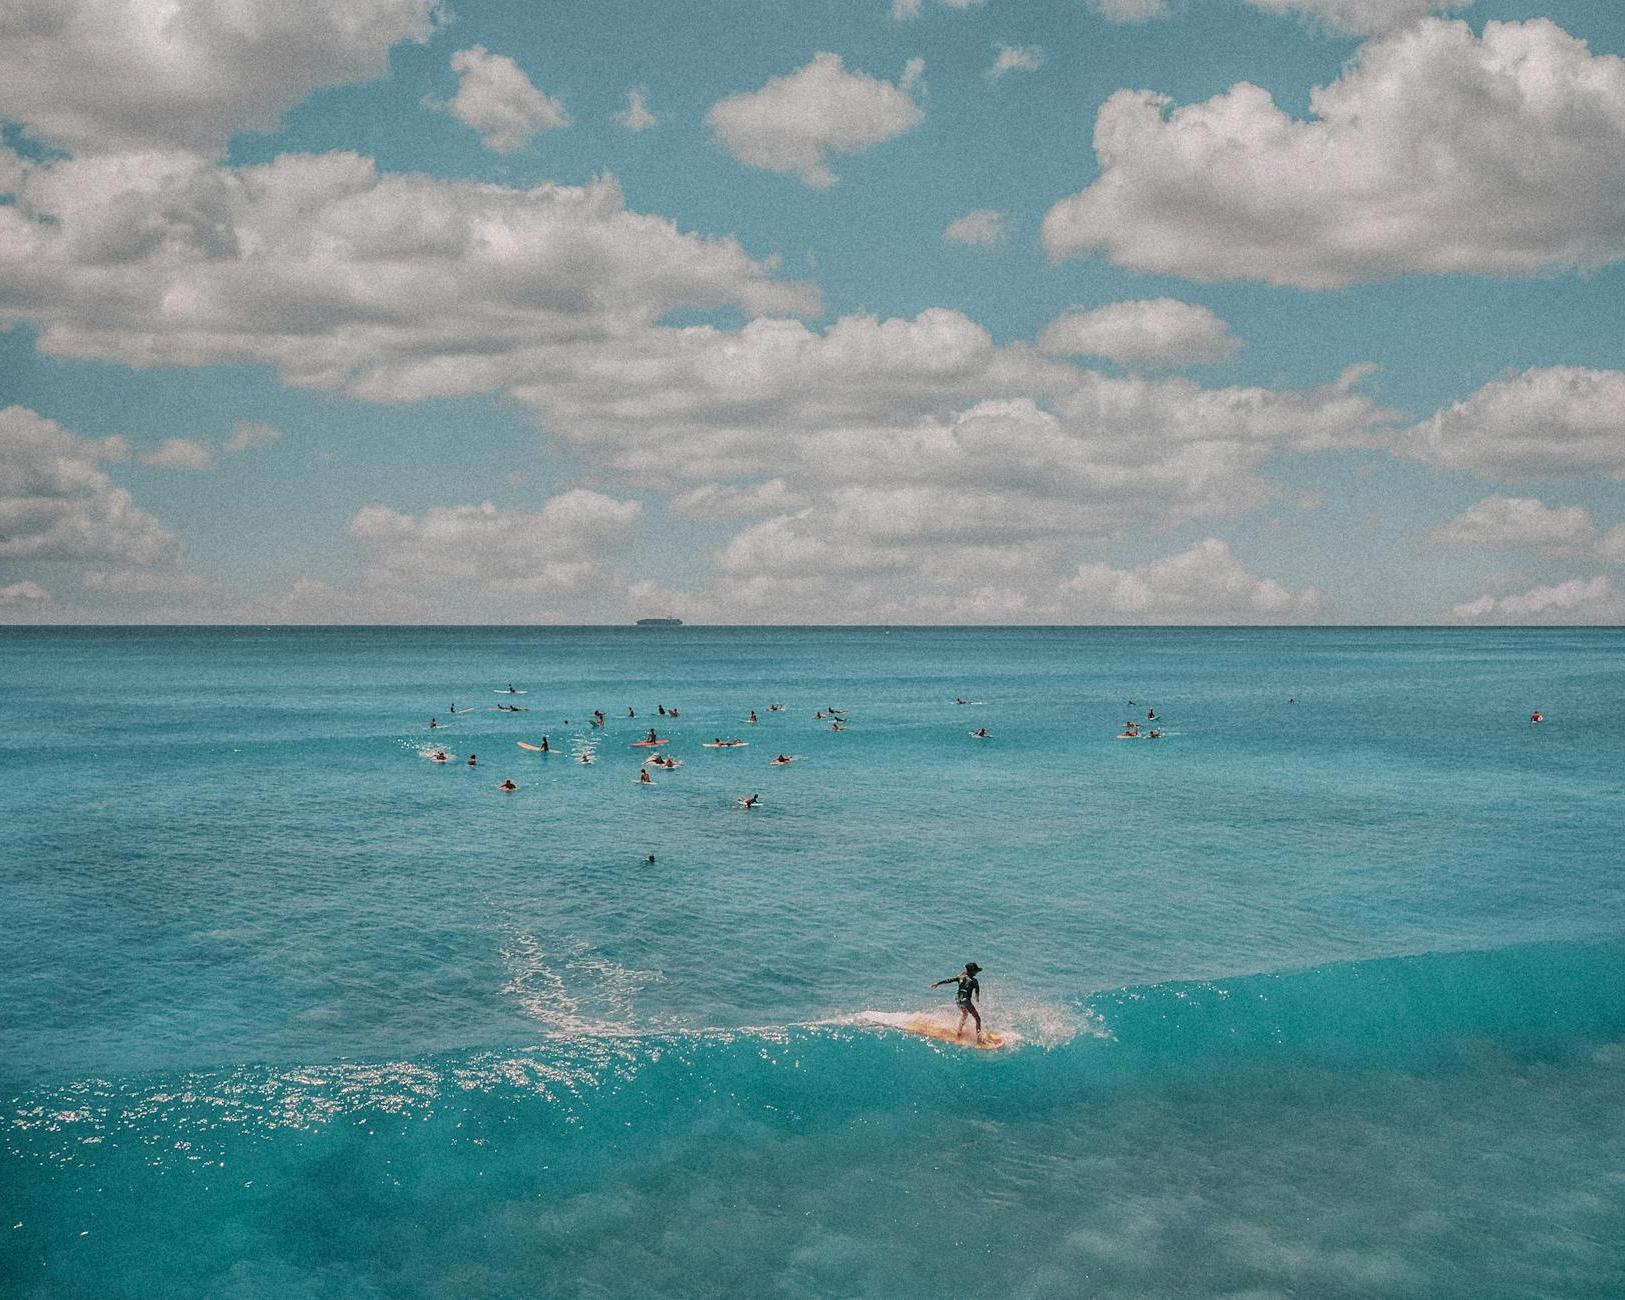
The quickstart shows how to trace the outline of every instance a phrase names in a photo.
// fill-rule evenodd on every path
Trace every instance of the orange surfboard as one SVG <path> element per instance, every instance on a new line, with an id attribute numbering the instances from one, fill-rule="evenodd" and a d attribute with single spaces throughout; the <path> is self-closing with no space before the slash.
<path id="1" fill-rule="evenodd" d="M 967 1048 L 983 1050 L 997 1050 L 1010 1045 L 1013 1040 L 995 1031 L 986 1031 L 978 1038 L 969 1027 L 963 1036 L 956 1034 L 954 1029 L 939 1022 L 923 1018 L 909 1021 L 902 1026 L 905 1031 L 926 1038 Z"/>

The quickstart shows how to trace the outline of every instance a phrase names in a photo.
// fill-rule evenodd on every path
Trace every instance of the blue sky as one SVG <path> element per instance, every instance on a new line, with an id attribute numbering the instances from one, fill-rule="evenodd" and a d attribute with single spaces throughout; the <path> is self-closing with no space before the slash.
<path id="1" fill-rule="evenodd" d="M 652 613 L 719 622 L 1625 622 L 1625 9 L 1602 0 L 1037 0 L 567 5 L 379 0 L 153 4 L 146 0 L 67 0 L 0 20 L 0 619 L 8 621 L 617 621 Z"/>

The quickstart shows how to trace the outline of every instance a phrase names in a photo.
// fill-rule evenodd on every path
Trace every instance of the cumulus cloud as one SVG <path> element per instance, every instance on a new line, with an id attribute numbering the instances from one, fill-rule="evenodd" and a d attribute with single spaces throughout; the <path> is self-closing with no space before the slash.
<path id="1" fill-rule="evenodd" d="M 1314 616 L 1320 598 L 1314 589 L 1293 592 L 1274 580 L 1257 578 L 1248 572 L 1223 541 L 1209 537 L 1182 553 L 1131 569 L 1119 569 L 1103 564 L 1084 564 L 1064 588 L 1065 597 L 1080 607 L 1132 622 L 1175 623 L 1271 623 L 1301 621 Z"/>
<path id="2" fill-rule="evenodd" d="M 20 608 L 44 604 L 51 601 L 50 593 L 33 581 L 23 580 L 0 586 L 0 606 L 14 611 Z"/>
<path id="3" fill-rule="evenodd" d="M 980 209 L 971 212 L 951 222 L 944 232 L 945 243 L 979 247 L 1000 247 L 1008 241 L 1010 222 L 1009 214 L 998 210 Z"/>
<path id="4" fill-rule="evenodd" d="M 784 480 L 776 479 L 745 485 L 722 483 L 706 483 L 674 496 L 670 503 L 671 512 L 680 517 L 699 519 L 731 519 L 774 514 L 798 510 L 806 504 L 805 498 L 788 487 Z"/>
<path id="5" fill-rule="evenodd" d="M 1136 23 L 1166 17 L 1168 13 L 1167 0 L 1088 0 L 1089 6 L 1109 21 L 1116 23 Z"/>
<path id="6" fill-rule="evenodd" d="M 1483 273 L 1525 275 L 1556 267 L 1596 267 L 1625 257 L 1625 59 L 1598 54 L 1548 20 L 1486 23 L 1480 38 L 1463 23 L 1429 19 L 1391 36 L 1367 43 L 1337 82 L 1312 90 L 1310 120 L 1297 122 L 1281 111 L 1266 90 L 1243 82 L 1203 103 L 1173 108 L 1169 97 L 1142 90 L 1119 90 L 1098 111 L 1093 140 L 1101 175 L 1086 189 L 1053 205 L 1043 221 L 1043 246 L 1056 259 L 1099 251 L 1136 270 L 1211 280 L 1243 279 L 1320 289 L 1408 274 Z"/>
<path id="7" fill-rule="evenodd" d="M 1537 587 L 1521 594 L 1499 597 L 1483 595 L 1453 607 L 1451 614 L 1459 620 L 1484 623 L 1613 625 L 1625 622 L 1625 595 L 1608 576 L 1600 575 L 1586 579 L 1573 579 L 1550 586 Z"/>
<path id="8" fill-rule="evenodd" d="M 630 538 L 643 512 L 640 504 L 577 488 L 548 500 L 539 511 L 497 508 L 493 503 L 434 507 L 415 517 L 378 504 L 362 508 L 351 521 L 348 534 L 372 551 L 372 567 L 367 576 L 368 587 L 393 593 L 464 587 L 486 595 L 550 598 L 582 592 L 603 577 L 602 560 Z"/>
<path id="9" fill-rule="evenodd" d="M 831 156 L 854 155 L 898 136 L 918 125 L 925 117 L 915 98 L 924 61 L 911 59 L 897 84 L 846 70 L 838 53 L 817 53 L 805 67 L 767 82 L 760 89 L 731 95 L 712 106 L 705 119 L 716 139 L 741 163 L 764 170 L 798 175 L 809 187 L 828 188 L 838 179 L 828 165 Z"/>
<path id="10" fill-rule="evenodd" d="M 675 309 L 735 307 L 749 314 L 817 310 L 815 291 L 776 279 L 774 262 L 749 258 L 736 241 L 683 234 L 666 219 L 630 212 L 614 180 L 521 189 L 380 172 L 368 159 L 340 154 L 282 156 L 270 164 L 233 169 L 174 155 L 74 160 L 24 167 L 11 204 L 0 204 L 0 322 L 38 324 L 44 352 L 136 364 L 273 364 L 289 383 L 392 401 L 497 390 L 518 374 L 546 373 L 549 349 L 567 345 L 588 356 L 604 340 L 632 338 Z"/>
<path id="11" fill-rule="evenodd" d="M 149 466 L 197 471 L 204 471 L 214 468 L 217 463 L 217 458 L 212 448 L 198 441 L 179 437 L 171 437 L 164 440 L 156 450 L 136 457 L 141 463 Z"/>
<path id="12" fill-rule="evenodd" d="M 136 565 L 169 564 L 179 555 L 179 544 L 157 519 L 138 508 L 127 490 L 117 487 L 100 467 L 102 462 L 128 459 L 129 451 L 122 439 L 85 439 L 25 408 L 15 405 L 0 411 L 0 559 L 51 562 L 112 561 Z"/>
<path id="13" fill-rule="evenodd" d="M 1207 538 L 1185 551 L 1127 568 L 1069 560 L 1063 547 L 991 540 L 955 547 L 925 539 L 902 549 L 882 535 L 852 532 L 851 524 L 879 523 L 886 510 L 907 502 L 864 502 L 830 520 L 815 511 L 750 526 L 719 552 L 717 580 L 703 592 L 679 593 L 647 584 L 633 596 L 639 606 L 681 608 L 711 621 L 995 623 L 1282 623 L 1311 619 L 1320 607 L 1314 590 L 1290 590 L 1278 582 L 1251 574 L 1222 541 Z"/>
<path id="14" fill-rule="evenodd" d="M 1518 480 L 1597 473 L 1625 481 L 1625 372 L 1560 366 L 1529 369 L 1516 376 L 1491 382 L 1396 437 L 1392 446 L 1396 453 L 1444 469 L 1465 470 L 1493 478 Z"/>
<path id="15" fill-rule="evenodd" d="M 254 421 L 243 421 L 236 424 L 222 449 L 229 454 L 236 454 L 251 450 L 262 450 L 275 444 L 283 436 L 281 430 L 266 423 Z"/>
<path id="16" fill-rule="evenodd" d="M 490 53 L 478 45 L 453 53 L 450 67 L 459 74 L 459 88 L 447 107 L 453 116 L 478 133 L 486 147 L 498 152 L 514 152 L 524 147 L 536 133 L 570 126 L 570 119 L 562 103 L 539 90 L 510 56 Z"/>
<path id="17" fill-rule="evenodd" d="M 646 101 L 646 91 L 642 88 L 635 88 L 627 90 L 627 107 L 622 111 L 615 114 L 615 121 L 624 128 L 636 133 L 652 128 L 658 123 L 658 118 L 648 109 Z"/>
<path id="18" fill-rule="evenodd" d="M 906 21 L 918 17 L 922 6 L 922 0 L 893 0 L 890 11 L 891 18 L 895 21 Z M 964 10 L 980 5 L 985 0 L 940 0 L 945 7 L 957 10 Z"/>
<path id="19" fill-rule="evenodd" d="M 988 79 L 996 82 L 1012 71 L 1034 71 L 1043 65 L 1045 54 L 1040 46 L 1012 46 L 1000 44 L 993 63 L 983 75 Z"/>
<path id="20" fill-rule="evenodd" d="M 1320 22 L 1332 30 L 1351 34 L 1374 35 L 1404 27 L 1429 14 L 1468 8 L 1474 0 L 1246 0 L 1254 8 L 1271 13 L 1299 16 Z"/>
<path id="21" fill-rule="evenodd" d="M 1480 501 L 1434 531 L 1429 538 L 1436 545 L 1469 548 L 1531 547 L 1552 555 L 1585 557 L 1609 562 L 1625 562 L 1625 524 L 1617 525 L 1604 534 L 1599 532 L 1586 508 L 1575 506 L 1549 507 L 1537 499 L 1495 496 Z"/>
<path id="22" fill-rule="evenodd" d="M 1231 361 L 1242 347 L 1221 318 L 1205 307 L 1167 298 L 1153 300 L 1121 302 L 1090 310 L 1076 308 L 1051 323 L 1038 338 L 1039 349 L 1052 354 L 1103 357 L 1127 366 L 1173 367 Z"/>
<path id="23" fill-rule="evenodd" d="M 1595 541 L 1596 530 L 1588 512 L 1577 506 L 1549 507 L 1535 498 L 1489 497 L 1473 505 L 1434 531 L 1429 539 L 1436 545 L 1472 548 L 1491 548 L 1529 546 L 1561 554 L 1578 552 Z"/>
<path id="24" fill-rule="evenodd" d="M 226 6 L 211 0 L 20 0 L 0 7 L 0 116 L 23 124 L 29 134 L 73 152 L 182 149 L 217 155 L 237 131 L 273 129 L 281 115 L 317 87 L 376 79 L 388 73 L 388 50 L 399 41 L 426 39 L 432 27 L 434 0 L 237 0 Z"/>

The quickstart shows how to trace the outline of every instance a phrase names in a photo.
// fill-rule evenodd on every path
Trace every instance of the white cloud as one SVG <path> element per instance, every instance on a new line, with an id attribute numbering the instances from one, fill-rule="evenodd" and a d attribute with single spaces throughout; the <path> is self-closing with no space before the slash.
<path id="1" fill-rule="evenodd" d="M 1588 549 L 1596 540 L 1596 530 L 1588 512 L 1577 506 L 1549 507 L 1537 499 L 1501 497 L 1488 497 L 1473 505 L 1434 531 L 1429 539 L 1437 545 L 1471 548 L 1492 548 L 1530 546 L 1558 554 L 1576 554 Z"/>
<path id="2" fill-rule="evenodd" d="M 1090 6 L 1103 17 L 1114 23 L 1135 23 L 1167 17 L 1168 13 L 1167 0 L 1089 0 Z"/>
<path id="3" fill-rule="evenodd" d="M 633 592 L 633 603 L 647 608 L 682 608 L 692 617 L 711 621 L 993 623 L 1281 623 L 1313 619 L 1320 605 L 1314 590 L 1294 591 L 1248 572 L 1221 541 L 1207 538 L 1183 552 L 1129 568 L 1069 561 L 1064 547 L 1005 539 L 950 546 L 923 533 L 904 547 L 887 530 L 909 531 L 910 523 L 887 524 L 887 512 L 902 508 L 917 521 L 942 504 L 925 499 L 842 502 L 829 515 L 819 509 L 750 526 L 718 553 L 716 579 L 706 590 L 682 593 L 645 583 Z M 994 520 L 987 519 L 989 540 L 999 534 Z"/>
<path id="4" fill-rule="evenodd" d="M 1041 333 L 1037 344 L 1043 351 L 1057 355 L 1100 356 L 1124 365 L 1174 367 L 1232 360 L 1242 347 L 1223 320 L 1206 307 L 1164 298 L 1152 300 L 1120 302 L 1089 310 L 1077 308 L 1056 319 Z"/>
<path id="5" fill-rule="evenodd" d="M 141 455 L 137 458 L 141 463 L 149 466 L 197 471 L 205 471 L 215 467 L 217 460 L 213 449 L 198 441 L 177 437 L 169 437 L 156 450 Z"/>
<path id="6" fill-rule="evenodd" d="M 1371 35 L 1395 30 L 1408 25 L 1428 14 L 1468 8 L 1475 0 L 1246 0 L 1250 5 L 1265 12 L 1305 17 L 1319 22 L 1336 31 L 1365 35 Z"/>
<path id="7" fill-rule="evenodd" d="M 33 581 L 23 580 L 0 586 L 0 607 L 8 607 L 14 609 L 48 603 L 52 600 L 50 593 Z"/>
<path id="8" fill-rule="evenodd" d="M 166 569 L 125 568 L 109 570 L 90 569 L 80 576 L 80 585 L 87 591 L 102 595 L 147 597 L 158 596 L 193 598 L 205 596 L 223 597 L 224 593 L 218 585 L 188 573 Z"/>
<path id="9" fill-rule="evenodd" d="M 800 510 L 806 503 L 805 499 L 787 486 L 783 479 L 774 479 L 746 485 L 718 483 L 706 483 L 674 496 L 670 503 L 671 512 L 680 517 L 703 519 L 745 518 Z"/>
<path id="10" fill-rule="evenodd" d="M 1010 217 L 1008 213 L 990 209 L 979 209 L 971 212 L 951 222 L 944 232 L 945 243 L 979 247 L 999 247 L 1006 243 L 1009 235 Z"/>
<path id="11" fill-rule="evenodd" d="M 1563 366 L 1529 369 L 1516 376 L 1492 382 L 1397 436 L 1391 448 L 1398 454 L 1444 469 L 1466 470 L 1492 478 L 1520 480 L 1571 475 L 1600 474 L 1625 481 L 1625 373 Z"/>
<path id="12" fill-rule="evenodd" d="M 1454 606 L 1451 612 L 1456 619 L 1475 622 L 1499 623 L 1615 625 L 1625 622 L 1625 594 L 1605 575 L 1586 579 L 1573 579 L 1555 585 L 1535 588 L 1521 594 L 1497 598 L 1487 595 Z"/>
<path id="13" fill-rule="evenodd" d="M 635 88 L 627 90 L 627 105 L 626 109 L 614 115 L 615 121 L 626 129 L 637 133 L 654 127 L 658 122 L 658 118 L 648 109 L 646 101 L 646 90 L 642 88 Z"/>
<path id="14" fill-rule="evenodd" d="M 1125 571 L 1101 564 L 1084 564 L 1064 588 L 1065 596 L 1080 608 L 1097 611 L 1096 621 L 1110 621 L 1113 617 L 1132 622 L 1171 623 L 1271 623 L 1304 621 L 1314 617 L 1320 598 L 1314 589 L 1293 592 L 1274 580 L 1256 578 L 1243 567 L 1224 542 L 1209 537 L 1183 553 Z"/>
<path id="15" fill-rule="evenodd" d="M 839 54 L 817 53 L 804 68 L 769 81 L 758 90 L 731 95 L 712 106 L 705 120 L 717 139 L 740 163 L 770 171 L 798 174 L 804 183 L 821 189 L 833 185 L 837 179 L 827 163 L 832 156 L 854 155 L 898 136 L 918 125 L 925 118 L 914 96 L 924 64 L 911 59 L 897 85 L 845 69 Z"/>
<path id="16" fill-rule="evenodd" d="M 890 11 L 891 18 L 895 21 L 907 21 L 918 17 L 922 6 L 922 0 L 893 0 Z M 985 0 L 940 0 L 945 7 L 957 10 L 965 10 L 982 4 Z"/>
<path id="17" fill-rule="evenodd" d="M 128 448 L 122 439 L 85 439 L 25 408 L 15 405 L 0 411 L 0 559 L 50 562 L 111 561 L 140 565 L 171 563 L 179 554 L 179 544 L 157 519 L 136 507 L 129 492 L 116 486 L 98 465 L 104 461 L 128 459 Z"/>
<path id="18" fill-rule="evenodd" d="M 984 74 L 989 80 L 997 81 L 1011 71 L 1033 71 L 1042 66 L 1045 56 L 1041 46 L 1012 46 L 999 44 L 994 62 Z"/>
<path id="19" fill-rule="evenodd" d="M 281 115 L 319 86 L 373 80 L 388 72 L 388 49 L 402 40 L 425 40 L 432 27 L 433 0 L 238 0 L 228 4 L 206 0 L 20 0 L 0 7 L 0 116 L 23 124 L 29 134 L 79 154 L 109 150 L 182 149 L 217 155 L 239 130 L 272 130 Z"/>
<path id="20" fill-rule="evenodd" d="M 1532 547 L 1551 555 L 1584 557 L 1608 563 L 1625 563 L 1625 524 L 1617 525 L 1601 535 L 1586 508 L 1575 506 L 1549 507 L 1535 498 L 1488 497 L 1469 508 L 1431 533 L 1430 540 L 1437 545 L 1470 548 Z"/>
<path id="21" fill-rule="evenodd" d="M 539 511 L 499 508 L 492 504 L 434 507 L 415 517 L 378 504 L 362 508 L 349 524 L 349 534 L 372 551 L 372 566 L 367 577 L 368 588 L 391 594 L 466 587 L 469 593 L 506 597 L 545 598 L 581 593 L 603 576 L 602 561 L 630 538 L 643 512 L 640 504 L 577 488 L 548 500 Z"/>
<path id="22" fill-rule="evenodd" d="M 1596 267 L 1625 257 L 1625 60 L 1599 55 L 1549 21 L 1489 22 L 1478 39 L 1465 23 L 1432 19 L 1364 46 L 1338 81 L 1311 92 L 1312 120 L 1295 122 L 1278 108 L 1267 91 L 1243 82 L 1208 101 L 1176 108 L 1166 96 L 1132 89 L 1115 92 L 1099 110 L 1093 136 L 1101 175 L 1086 190 L 1052 205 L 1043 222 L 1043 246 L 1056 259 L 1102 250 L 1115 263 L 1144 271 L 1210 280 L 1251 279 L 1308 288 L 1326 288 L 1407 274 L 1482 273 L 1525 275 L 1556 267 Z"/>
<path id="23" fill-rule="evenodd" d="M 283 437 L 281 430 L 264 422 L 252 421 L 242 421 L 237 424 L 223 446 L 224 452 L 236 454 L 251 450 L 263 450 L 273 445 Z"/>
<path id="24" fill-rule="evenodd" d="M 450 67 L 459 74 L 459 88 L 447 107 L 453 116 L 478 133 L 486 147 L 498 152 L 513 152 L 523 148 L 536 133 L 570 126 L 570 119 L 562 103 L 539 90 L 510 56 L 490 53 L 478 45 L 453 53 Z"/>
<path id="25" fill-rule="evenodd" d="M 585 365 L 604 341 L 633 338 L 675 309 L 734 306 L 750 314 L 817 310 L 814 290 L 775 279 L 775 261 L 751 259 L 732 238 L 707 239 L 679 232 L 670 220 L 629 212 L 612 178 L 579 187 L 545 184 L 527 190 L 379 171 L 354 154 L 285 155 L 261 167 L 228 168 L 171 155 L 75 160 L 26 167 L 12 204 L 0 204 L 0 323 L 35 322 L 44 352 L 142 365 L 274 364 L 288 383 L 395 401 L 487 391 L 552 369 L 552 350 L 574 348 Z"/>

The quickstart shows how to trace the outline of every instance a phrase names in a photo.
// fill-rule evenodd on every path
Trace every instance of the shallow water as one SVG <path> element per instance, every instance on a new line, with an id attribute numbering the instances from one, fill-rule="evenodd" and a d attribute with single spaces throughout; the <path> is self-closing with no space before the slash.
<path id="1" fill-rule="evenodd" d="M 0 884 L 1 1290 L 22 1295 L 1616 1295 L 1625 1290 L 1625 896 L 1618 845 L 1625 820 L 1625 643 L 1616 631 L 746 629 L 14 630 L 0 633 L 0 706 L 9 733 L 0 798 L 11 861 Z M 925 985 L 977 959 L 989 1024 L 1021 1037 L 1013 1051 L 973 1054 L 900 1034 L 897 1021 L 952 1005 Z M 640 788 L 635 740 L 652 724 L 684 766 Z M 1156 708 L 1165 736 L 1118 742 L 1123 720 Z M 852 710 L 844 734 L 811 716 L 828 704 Z M 437 766 L 419 752 L 438 742 L 460 761 Z M 518 751 L 544 734 L 562 754 Z"/>

